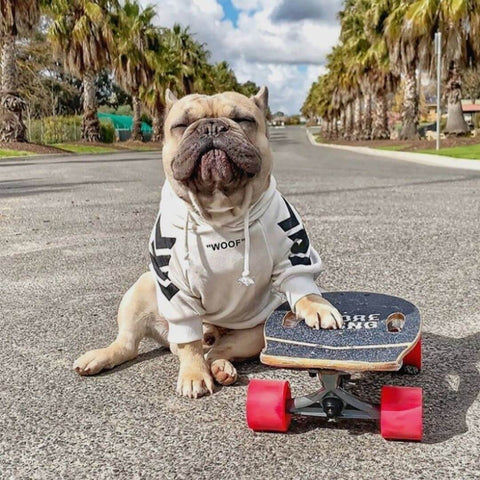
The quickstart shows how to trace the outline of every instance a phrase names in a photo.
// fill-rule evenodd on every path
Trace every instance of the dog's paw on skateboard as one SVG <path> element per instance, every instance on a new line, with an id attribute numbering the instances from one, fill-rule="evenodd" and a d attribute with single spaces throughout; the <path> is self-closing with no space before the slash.
<path id="1" fill-rule="evenodd" d="M 297 317 L 303 318 L 309 327 L 317 329 L 340 329 L 343 325 L 343 320 L 340 313 L 332 304 L 322 297 L 318 295 L 308 295 L 298 300 L 295 306 L 295 309 Z"/>
<path id="2" fill-rule="evenodd" d="M 236 382 L 238 375 L 236 370 L 232 363 L 227 360 L 223 359 L 217 359 L 211 363 L 210 369 L 213 376 L 216 382 L 221 385 L 227 386 L 232 384 Z"/>

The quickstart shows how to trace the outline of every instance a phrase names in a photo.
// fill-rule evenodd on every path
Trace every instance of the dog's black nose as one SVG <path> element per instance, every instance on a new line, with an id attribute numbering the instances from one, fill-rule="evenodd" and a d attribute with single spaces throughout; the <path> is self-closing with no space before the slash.
<path id="1" fill-rule="evenodd" d="M 199 127 L 199 131 L 201 135 L 213 137 L 217 136 L 222 133 L 226 132 L 229 128 L 228 124 L 221 120 L 215 119 L 211 119 L 203 121 Z"/>

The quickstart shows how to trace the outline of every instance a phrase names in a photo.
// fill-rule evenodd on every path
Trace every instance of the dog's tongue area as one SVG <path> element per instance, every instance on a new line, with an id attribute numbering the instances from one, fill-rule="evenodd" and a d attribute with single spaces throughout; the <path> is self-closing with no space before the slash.
<path id="1" fill-rule="evenodd" d="M 209 183 L 213 181 L 216 182 L 227 183 L 231 181 L 234 174 L 232 165 L 224 151 L 218 149 L 214 149 L 207 152 L 201 157 L 199 175 L 202 181 Z"/>

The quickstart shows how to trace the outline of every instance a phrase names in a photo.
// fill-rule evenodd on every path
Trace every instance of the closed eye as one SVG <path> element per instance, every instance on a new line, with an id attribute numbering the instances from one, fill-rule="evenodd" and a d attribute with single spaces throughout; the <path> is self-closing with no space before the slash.
<path id="1" fill-rule="evenodd" d="M 233 118 L 232 120 L 239 124 L 245 123 L 248 124 L 253 124 L 255 123 L 255 119 L 251 117 L 240 117 L 236 118 Z"/>
<path id="2" fill-rule="evenodd" d="M 172 131 L 173 129 L 182 128 L 186 129 L 189 126 L 186 124 L 176 124 L 171 127 Z"/>

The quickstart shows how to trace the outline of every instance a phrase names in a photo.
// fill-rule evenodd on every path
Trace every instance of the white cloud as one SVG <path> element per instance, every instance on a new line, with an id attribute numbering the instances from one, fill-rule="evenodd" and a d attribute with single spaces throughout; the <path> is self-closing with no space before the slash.
<path id="1" fill-rule="evenodd" d="M 244 10 L 249 11 L 256 10 L 262 7 L 262 3 L 266 3 L 261 0 L 232 0 L 232 3 L 237 10 Z"/>
<path id="2" fill-rule="evenodd" d="M 315 65 L 308 66 L 305 71 L 299 71 L 299 67 L 295 65 L 290 65 L 257 63 L 253 63 L 240 60 L 232 64 L 239 80 L 243 82 L 255 76 L 255 80 L 258 85 L 268 85 L 270 95 L 270 105 L 272 112 L 280 111 L 293 114 L 298 112 L 303 102 L 311 84 L 320 74 L 324 72 L 324 67 Z"/>
<path id="3" fill-rule="evenodd" d="M 258 85 L 265 84 L 270 88 L 271 110 L 280 110 L 290 113 L 297 113 L 307 93 L 309 86 L 319 73 L 326 55 L 337 40 L 339 27 L 329 19 L 304 20 L 296 22 L 273 22 L 272 13 L 283 2 L 279 0 L 232 0 L 233 4 L 239 11 L 236 29 L 230 20 L 223 20 L 224 16 L 223 7 L 215 0 L 163 0 L 157 10 L 157 24 L 170 27 L 175 23 L 188 25 L 199 41 L 206 43 L 212 54 L 212 61 L 226 60 L 233 66 L 239 81 L 254 80 Z M 297 66 L 306 64 L 310 66 L 301 68 Z"/>

